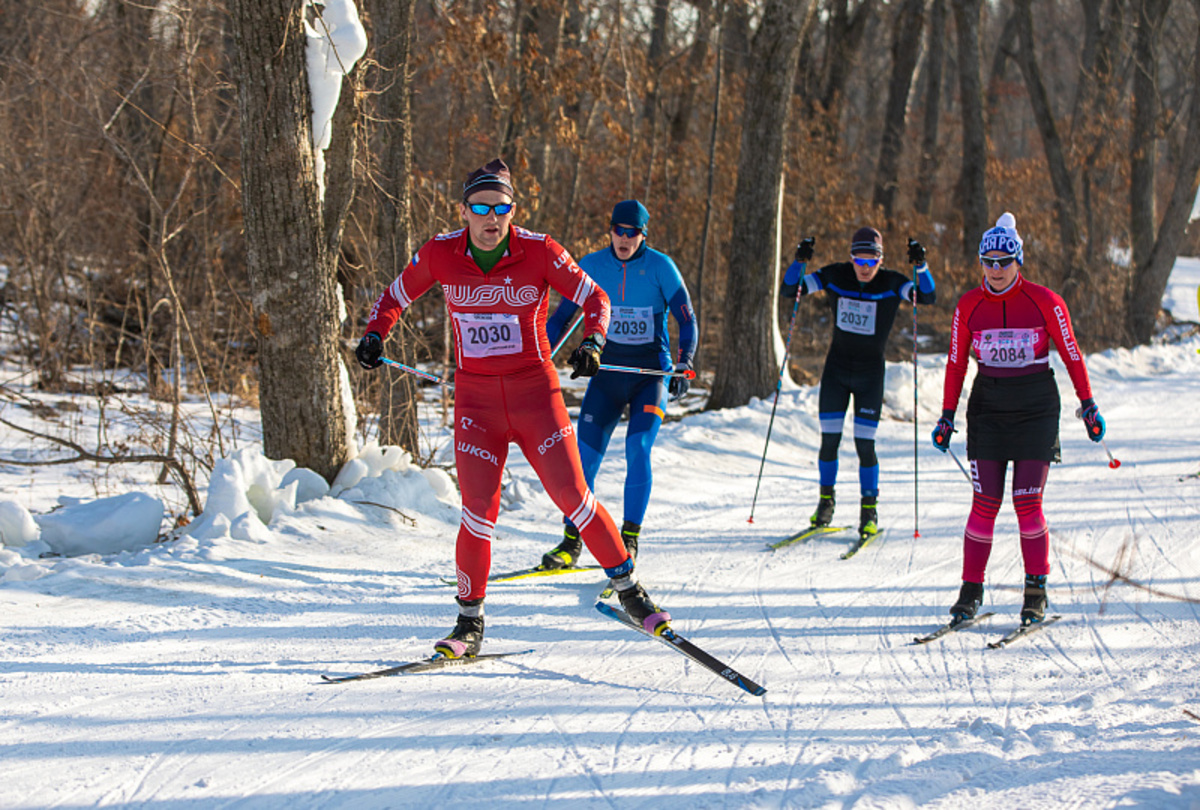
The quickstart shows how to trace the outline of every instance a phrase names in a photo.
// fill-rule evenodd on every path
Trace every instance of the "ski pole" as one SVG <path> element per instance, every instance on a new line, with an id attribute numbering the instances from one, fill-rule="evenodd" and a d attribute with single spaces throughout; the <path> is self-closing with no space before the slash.
<path id="1" fill-rule="evenodd" d="M 455 388 L 453 384 L 436 375 L 431 374 L 385 357 L 379 359 L 384 363 L 420 377 L 427 380 L 451 389 Z"/>
<path id="2" fill-rule="evenodd" d="M 1100 443 L 1105 451 L 1109 460 L 1108 467 L 1111 469 L 1116 469 L 1121 466 L 1121 462 L 1114 457 L 1103 438 L 1101 438 Z M 1075 412 L 1075 417 L 1082 419 L 1082 408 L 1077 408 Z"/>
<path id="3" fill-rule="evenodd" d="M 970 475 L 962 463 L 954 452 L 952 448 L 948 447 L 947 449 L 950 455 L 969 482 L 973 481 Z"/>
<path id="4" fill-rule="evenodd" d="M 783 377 L 786 371 L 794 325 L 798 311 L 800 295 L 798 288 L 789 323 L 784 355 L 781 365 L 776 387 L 773 404 L 757 480 L 748 523 L 753 523 L 753 516 L 761 483 L 767 452 L 775 418 Z M 806 262 L 802 265 L 800 275 L 802 285 Z"/>
<path id="5" fill-rule="evenodd" d="M 1115 469 L 1121 466 L 1121 462 L 1115 458 L 1107 446 L 1107 443 L 1101 438 L 1101 444 L 1105 451 L 1109 459 L 1109 463 L 1108 465 L 1111 469 Z"/>
<path id="6" fill-rule="evenodd" d="M 598 368 L 603 371 L 612 371 L 664 377 L 682 377 L 690 380 L 696 378 L 696 372 L 690 369 L 680 372 L 641 368 L 618 365 L 602 364 Z"/>
<path id="7" fill-rule="evenodd" d="M 918 447 L 919 443 L 918 406 L 918 320 L 917 297 L 918 288 L 917 269 L 918 265 L 914 264 L 912 268 L 913 272 L 912 328 L 913 348 L 912 356 L 913 366 L 914 444 L 914 538 L 920 538 L 919 525 L 919 464 Z M 914 242 L 910 236 L 909 243 Z"/>
<path id="8" fill-rule="evenodd" d="M 582 313 L 579 318 L 577 318 L 571 326 L 560 338 L 553 348 L 550 357 L 552 358 L 556 355 L 560 348 L 564 345 L 575 330 L 584 319 L 584 315 Z"/>

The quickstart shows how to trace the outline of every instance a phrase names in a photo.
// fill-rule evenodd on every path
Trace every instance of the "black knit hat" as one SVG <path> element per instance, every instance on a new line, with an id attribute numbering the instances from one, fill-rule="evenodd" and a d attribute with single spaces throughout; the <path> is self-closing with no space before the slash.
<path id="1" fill-rule="evenodd" d="M 877 256 L 883 256 L 882 238 L 880 232 L 871 227 L 862 227 L 856 231 L 851 240 L 851 253 L 873 253 Z"/>
<path id="2" fill-rule="evenodd" d="M 469 173 L 463 185 L 462 199 L 465 203 L 470 195 L 481 190 L 495 190 L 514 196 L 509 168 L 502 159 L 496 158 L 484 166 Z"/>

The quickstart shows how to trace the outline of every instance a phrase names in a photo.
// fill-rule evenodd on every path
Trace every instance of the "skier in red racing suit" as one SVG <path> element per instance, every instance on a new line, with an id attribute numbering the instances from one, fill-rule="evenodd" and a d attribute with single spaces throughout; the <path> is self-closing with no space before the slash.
<path id="1" fill-rule="evenodd" d="M 1023 243 L 1012 214 L 1006 213 L 982 236 L 979 254 L 984 273 L 983 284 L 961 296 L 954 313 L 944 386 L 943 413 L 933 433 L 933 445 L 944 452 L 948 450 L 957 406 L 965 380 L 969 357 L 974 357 L 978 367 L 967 406 L 967 454 L 971 464 L 974 497 L 965 530 L 962 584 L 958 599 L 950 610 L 955 624 L 974 618 L 981 603 L 985 570 L 992 547 L 994 524 L 1002 502 L 1007 462 L 1013 465 L 1012 497 L 1018 521 L 1025 574 L 1022 625 L 1043 622 L 1047 603 L 1046 580 L 1050 570 L 1048 529 L 1041 505 L 1050 463 L 1059 460 L 1060 397 L 1048 356 L 1052 344 L 1067 368 L 1089 438 L 1098 443 L 1105 434 L 1105 423 L 1094 401 L 1084 360 L 1075 338 L 1065 302 L 1057 293 L 1022 277 Z"/>
<path id="2" fill-rule="evenodd" d="M 412 301 L 440 282 L 452 321 L 456 354 L 454 444 L 463 511 L 456 546 L 459 617 L 453 632 L 434 646 L 437 652 L 452 658 L 478 655 L 483 635 L 483 603 L 491 560 L 491 543 L 500 503 L 501 477 L 510 442 L 518 443 L 554 502 L 580 531 L 583 540 L 613 582 L 625 610 L 649 631 L 660 635 L 668 627 L 669 615 L 657 608 L 633 575 L 634 564 L 609 513 L 598 503 L 586 483 L 573 430 L 562 396 L 545 330 L 550 287 L 583 308 L 586 337 L 571 356 L 575 376 L 596 374 L 610 318 L 609 298 L 554 239 L 512 225 L 514 206 L 510 172 L 499 158 L 471 173 L 464 184 L 460 212 L 468 227 L 432 238 L 417 251 L 410 263 L 376 301 L 355 356 L 366 369 L 382 363 L 382 341 Z"/>

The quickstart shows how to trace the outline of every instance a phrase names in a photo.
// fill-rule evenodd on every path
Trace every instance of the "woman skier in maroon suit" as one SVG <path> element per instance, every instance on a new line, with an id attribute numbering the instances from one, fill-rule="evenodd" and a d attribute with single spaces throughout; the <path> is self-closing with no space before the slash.
<path id="1" fill-rule="evenodd" d="M 970 462 L 974 496 L 964 535 L 963 580 L 958 600 L 950 609 L 953 625 L 974 617 L 982 601 L 985 570 L 992 546 L 995 520 L 1001 506 L 1008 462 L 1013 464 L 1013 503 L 1018 519 L 1025 576 L 1022 625 L 1044 621 L 1049 554 L 1048 530 L 1041 503 L 1050 463 L 1059 460 L 1060 395 L 1048 360 L 1051 343 L 1068 369 L 1089 438 L 1098 443 L 1105 434 L 1105 423 L 1094 401 L 1083 357 L 1074 337 L 1066 304 L 1057 293 L 1022 277 L 1023 245 L 1013 215 L 1007 212 L 982 237 L 978 253 L 985 272 L 982 285 L 964 294 L 955 308 L 944 387 L 943 414 L 932 434 L 934 446 L 945 453 L 949 447 L 958 400 L 964 383 L 969 355 L 977 361 L 977 373 L 967 405 L 967 455 Z"/>

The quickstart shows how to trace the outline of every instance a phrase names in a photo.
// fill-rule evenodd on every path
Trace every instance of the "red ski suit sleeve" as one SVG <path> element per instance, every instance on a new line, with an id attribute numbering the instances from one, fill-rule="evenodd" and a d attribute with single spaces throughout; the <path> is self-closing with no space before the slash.
<path id="1" fill-rule="evenodd" d="M 606 336 L 610 319 L 610 303 L 607 295 L 578 265 L 569 253 L 551 237 L 513 226 L 510 231 L 508 250 L 491 271 L 485 274 L 470 255 L 466 229 L 440 235 L 423 244 L 400 275 L 385 290 L 373 305 L 365 331 L 386 336 L 405 309 L 436 282 L 441 283 L 454 328 L 457 367 L 476 374 L 507 374 L 549 361 L 551 350 L 545 334 L 545 322 L 550 288 L 584 309 L 585 333 Z M 484 341 L 481 336 L 481 323 L 495 324 L 504 334 L 502 343 Z"/>

